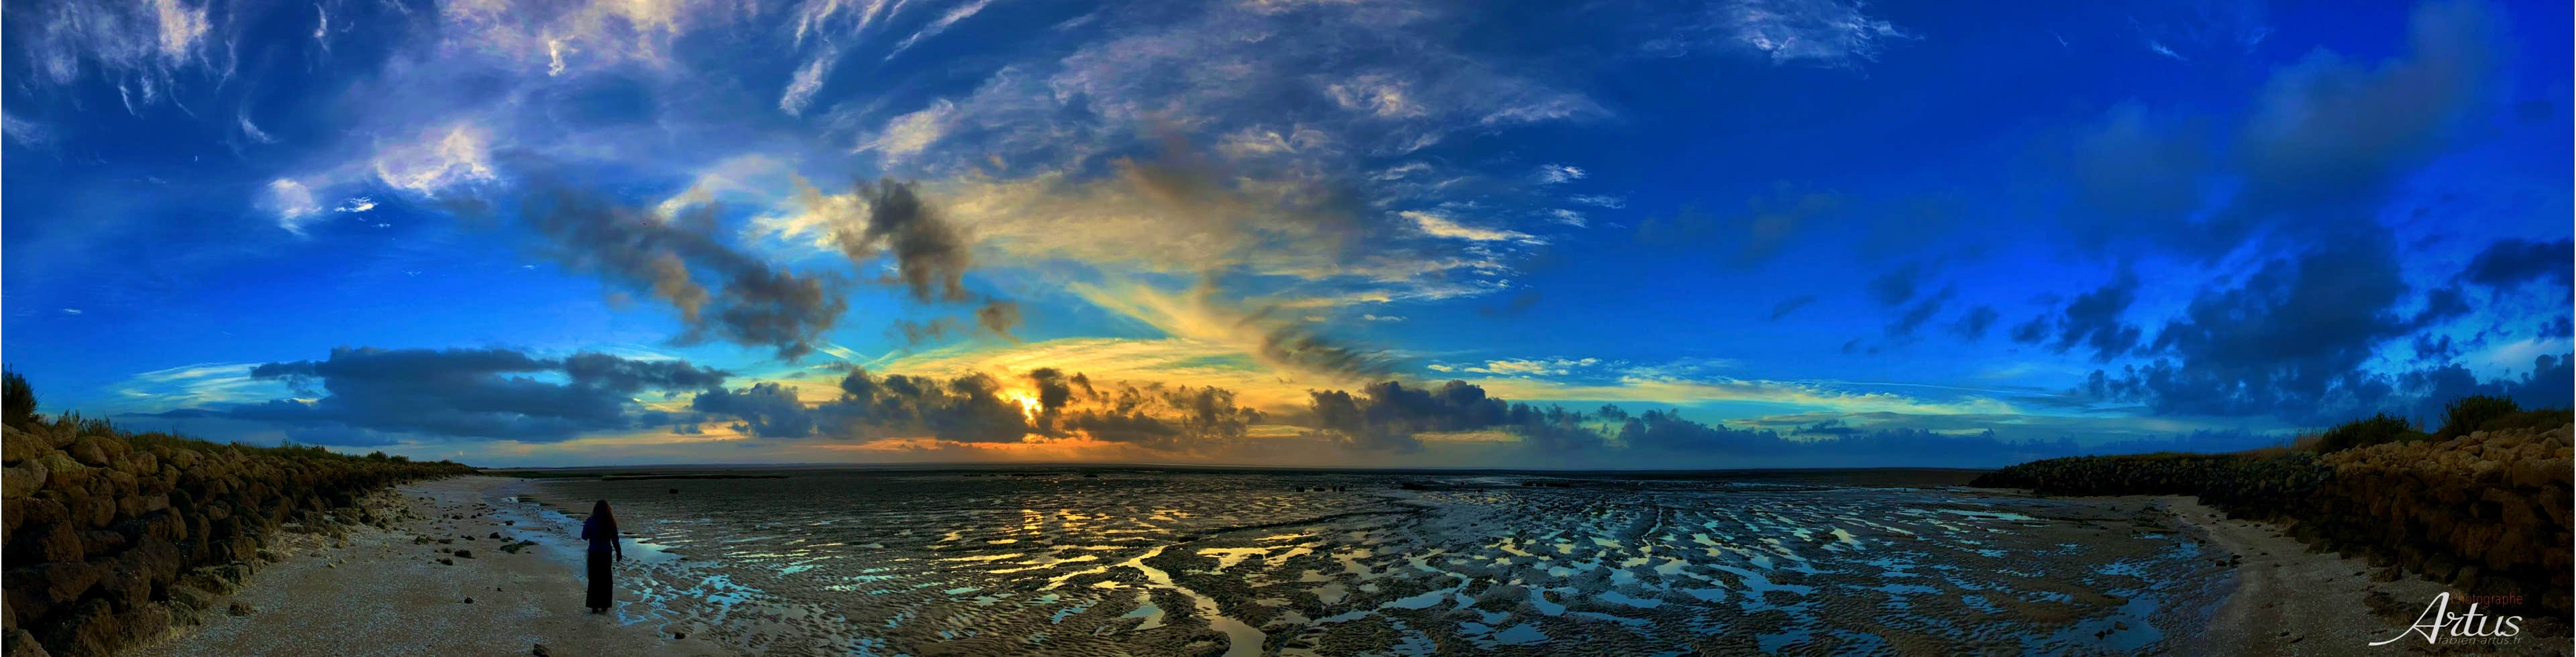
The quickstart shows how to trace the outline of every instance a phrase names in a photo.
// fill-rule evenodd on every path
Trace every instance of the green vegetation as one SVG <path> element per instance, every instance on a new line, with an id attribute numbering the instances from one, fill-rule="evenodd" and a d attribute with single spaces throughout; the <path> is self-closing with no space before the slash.
<path id="1" fill-rule="evenodd" d="M 2446 405 L 2443 424 L 2437 433 L 2438 437 L 2446 439 L 2465 435 L 2482 429 L 2485 423 L 2520 413 L 2521 409 L 2512 400 L 2500 397 L 2480 395 L 2457 399 Z"/>
<path id="2" fill-rule="evenodd" d="M 247 456 L 280 458 L 301 461 L 369 460 L 403 463 L 410 460 L 402 456 L 385 457 L 380 451 L 371 457 L 363 457 L 335 452 L 320 446 L 299 444 L 289 441 L 277 446 L 260 446 L 241 443 L 220 443 L 159 431 L 135 432 L 122 429 L 105 419 L 86 418 L 76 413 L 66 413 L 49 419 L 40 416 L 24 426 L 12 424 L 12 428 L 43 434 L 110 437 L 122 440 L 138 450 L 161 448 L 209 453 L 235 449 Z"/>
<path id="3" fill-rule="evenodd" d="M 0 410 L 5 410 L 5 426 L 23 429 L 34 421 L 37 400 L 26 380 L 13 370 L 0 368 Z"/>
<path id="4" fill-rule="evenodd" d="M 2461 398 L 2446 405 L 2443 424 L 2434 437 L 2441 439 L 2455 438 L 2479 431 L 2493 431 L 2522 428 L 2549 428 L 2567 424 L 2576 414 L 2569 409 L 2546 409 L 2525 411 L 2509 398 L 2481 395 Z"/>
<path id="5" fill-rule="evenodd" d="M 2395 442 L 2423 440 L 2430 437 L 2405 419 L 2384 413 L 2365 419 L 2351 422 L 2334 427 L 2320 434 L 2314 444 L 2314 452 L 2329 453 L 2351 448 Z"/>
<path id="6" fill-rule="evenodd" d="M 2299 443 L 2304 450 L 2324 454 L 2381 444 L 2430 440 L 2449 440 L 2481 431 L 2496 431 L 2512 429 L 2547 429 L 2569 424 L 2576 416 L 2570 409 L 2523 410 L 2514 401 L 2502 397 L 2481 395 L 2460 398 L 2447 404 L 2441 426 L 2437 431 L 2426 433 L 2404 419 L 2386 413 L 2336 426 Z"/>

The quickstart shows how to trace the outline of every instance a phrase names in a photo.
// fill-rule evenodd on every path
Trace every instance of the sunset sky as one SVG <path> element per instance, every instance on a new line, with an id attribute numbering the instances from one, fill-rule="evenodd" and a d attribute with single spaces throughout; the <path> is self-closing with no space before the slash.
<path id="1" fill-rule="evenodd" d="M 1597 3 L 1248 0 L 1093 4 L 999 0 L 10 2 L 6 25 L 0 355 L 34 383 L 44 407 L 223 440 L 306 443 L 490 465 L 1016 461 L 1519 467 L 1986 466 L 2083 451 L 2251 447 L 2379 410 L 2428 420 L 2444 399 L 2483 392 L 2554 407 L 2571 401 L 2569 3 L 1857 3 L 1834 0 Z"/>

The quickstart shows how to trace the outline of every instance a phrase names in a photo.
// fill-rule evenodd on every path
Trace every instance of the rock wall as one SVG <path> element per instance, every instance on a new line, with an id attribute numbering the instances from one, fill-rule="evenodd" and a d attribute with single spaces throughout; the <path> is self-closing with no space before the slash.
<path id="1" fill-rule="evenodd" d="M 192 441 L 154 439 L 138 450 L 133 439 L 110 432 L 82 435 L 69 424 L 0 429 L 0 465 L 0 549 L 5 549 L 5 590 L 0 592 L 0 649 L 11 655 L 104 655 L 205 615 L 255 568 L 262 540 L 285 528 L 325 530 L 342 522 L 384 522 L 352 504 L 364 494 L 402 481 L 470 473 L 471 468 L 447 462 L 415 463 L 283 450 L 245 449 Z"/>
<path id="2" fill-rule="evenodd" d="M 2405 568 L 2478 595 L 2515 595 L 2565 619 L 2570 614 L 2571 569 L 2571 488 L 2576 469 L 2569 440 L 2576 424 L 2547 430 L 2517 429 L 2474 433 L 2450 440 L 2383 444 L 2331 453 L 2323 460 L 2335 470 L 2293 532 L 2301 538 Z"/>

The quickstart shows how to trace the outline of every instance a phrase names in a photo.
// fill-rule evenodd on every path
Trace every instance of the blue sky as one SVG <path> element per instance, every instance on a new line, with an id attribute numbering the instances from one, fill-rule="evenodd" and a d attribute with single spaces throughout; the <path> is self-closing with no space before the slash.
<path id="1" fill-rule="evenodd" d="M 1012 1 L 153 3 L 13 2 L 5 58 L 0 350 L 55 409 L 250 443 L 286 440 L 494 464 L 1001 460 L 1552 467 L 1995 464 L 2070 452 L 2263 446 L 2292 433 L 2386 410 L 2426 420 L 2448 398 L 2480 392 L 2562 407 L 2570 396 L 2570 14 L 2564 3 L 2098 3 L 1991 7 L 1822 0 L 1589 4 L 1258 1 L 1092 5 Z"/>

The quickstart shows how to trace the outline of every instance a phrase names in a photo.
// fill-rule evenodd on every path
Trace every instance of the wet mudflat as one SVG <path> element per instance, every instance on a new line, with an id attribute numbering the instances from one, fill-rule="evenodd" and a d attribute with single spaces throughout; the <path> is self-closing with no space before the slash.
<path id="1" fill-rule="evenodd" d="M 2048 500 L 1945 488 L 1852 487 L 1771 481 L 1619 479 L 1500 475 L 1395 477 L 1374 473 L 804 471 L 784 479 L 649 481 L 541 480 L 501 486 L 487 493 L 533 537 L 561 525 L 567 538 L 546 548 L 567 561 L 577 556 L 568 531 L 589 499 L 610 498 L 638 543 L 619 620 L 686 631 L 743 649 L 785 654 L 1422 654 L 1461 650 L 1506 654 L 1685 654 L 1693 650 L 1784 653 L 1944 651 L 2090 653 L 2174 649 L 2205 624 L 2230 584 L 2228 571 L 2189 527 L 2147 500 Z"/>

